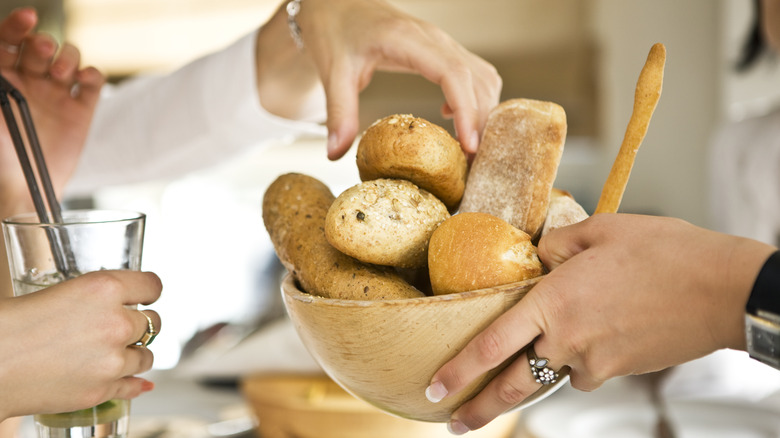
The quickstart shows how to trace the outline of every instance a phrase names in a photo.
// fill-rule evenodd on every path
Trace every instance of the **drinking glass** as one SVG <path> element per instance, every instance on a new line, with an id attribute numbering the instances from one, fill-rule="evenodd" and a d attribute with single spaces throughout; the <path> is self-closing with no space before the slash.
<path id="1" fill-rule="evenodd" d="M 78 275 L 93 271 L 108 269 L 140 270 L 145 222 L 144 213 L 103 210 L 74 210 L 62 212 L 63 222 L 55 224 L 40 223 L 36 214 L 32 213 L 14 216 L 3 220 L 2 225 L 13 283 L 13 289 L 16 296 L 32 293 Z M 108 401 L 92 408 L 67 413 L 34 415 L 36 429 L 40 438 L 125 438 L 128 432 L 130 401 L 117 399 Z"/>

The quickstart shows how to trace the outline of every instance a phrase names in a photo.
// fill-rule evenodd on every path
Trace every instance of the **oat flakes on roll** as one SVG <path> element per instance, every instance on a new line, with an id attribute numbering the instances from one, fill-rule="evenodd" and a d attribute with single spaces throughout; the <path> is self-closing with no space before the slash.
<path id="1" fill-rule="evenodd" d="M 297 279 L 303 290 L 311 294 L 329 298 L 368 300 L 375 300 L 423 297 L 424 294 L 407 283 L 393 269 L 365 264 L 336 250 L 327 242 L 324 230 L 326 214 L 335 198 L 327 186 L 313 177 L 295 173 L 279 176 L 266 190 L 263 200 L 263 220 L 280 261 Z"/>
<path id="2" fill-rule="evenodd" d="M 325 224 L 325 234 L 330 244 L 342 252 L 366 263 L 406 268 L 419 268 L 427 265 L 427 251 L 429 238 L 437 226 L 450 216 L 446 207 L 438 198 L 408 181 L 399 179 L 379 179 L 360 183 L 344 191 L 333 203 L 327 213 Z"/>
<path id="3" fill-rule="evenodd" d="M 469 173 L 463 198 L 460 207 L 460 212 L 484 212 L 499 217 L 527 233 L 535 239 L 539 235 L 547 213 L 550 195 L 562 154 L 567 130 L 566 114 L 563 108 L 555 103 L 528 99 L 513 99 L 500 103 L 489 115 L 481 143 Z"/>
<path id="4" fill-rule="evenodd" d="M 467 172 L 467 160 L 459 142 L 455 139 L 443 128 L 424 119 L 407 114 L 396 114 L 377 120 L 362 134 L 356 153 L 356 161 L 362 181 L 367 181 L 382 178 L 405 179 L 430 192 L 440 199 L 451 210 L 457 206 L 463 194 Z"/>

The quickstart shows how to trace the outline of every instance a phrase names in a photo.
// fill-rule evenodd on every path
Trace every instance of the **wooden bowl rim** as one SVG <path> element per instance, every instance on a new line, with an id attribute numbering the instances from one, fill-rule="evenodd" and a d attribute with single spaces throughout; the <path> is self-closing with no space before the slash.
<path id="1" fill-rule="evenodd" d="M 495 294 L 507 294 L 520 291 L 526 291 L 543 279 L 546 275 L 539 276 L 521 281 L 488 288 L 457 293 L 411 298 L 401 298 L 382 300 L 366 300 L 329 298 L 310 294 L 302 290 L 299 286 L 292 273 L 288 272 L 283 279 L 281 288 L 284 294 L 291 298 L 304 303 L 326 303 L 331 306 L 342 307 L 393 306 L 397 305 L 428 304 L 457 301 L 465 301 Z"/>

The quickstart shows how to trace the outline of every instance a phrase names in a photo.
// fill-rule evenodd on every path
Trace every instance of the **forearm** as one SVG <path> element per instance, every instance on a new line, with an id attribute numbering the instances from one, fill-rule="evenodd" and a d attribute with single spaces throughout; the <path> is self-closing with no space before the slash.
<path id="1" fill-rule="evenodd" d="M 140 78 L 107 90 L 98 107 L 85 149 L 76 172 L 68 187 L 69 193 L 85 193 L 102 186 L 176 177 L 205 167 L 262 144 L 266 140 L 299 134 L 303 132 L 322 133 L 322 128 L 315 124 L 285 119 L 271 114 L 262 107 L 257 99 L 254 55 L 256 36 L 253 32 L 224 50 L 204 57 L 167 76 Z"/>

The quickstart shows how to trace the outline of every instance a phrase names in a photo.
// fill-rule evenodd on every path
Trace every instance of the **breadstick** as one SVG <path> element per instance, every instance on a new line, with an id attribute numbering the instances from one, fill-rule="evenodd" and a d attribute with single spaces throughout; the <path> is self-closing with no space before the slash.
<path id="1" fill-rule="evenodd" d="M 636 87 L 633 110 L 622 144 L 604 186 L 594 214 L 608 212 L 617 212 L 624 193 L 637 152 L 646 134 L 650 120 L 661 94 L 666 53 L 664 45 L 656 42 L 651 49 L 646 62 L 640 74 Z"/>

